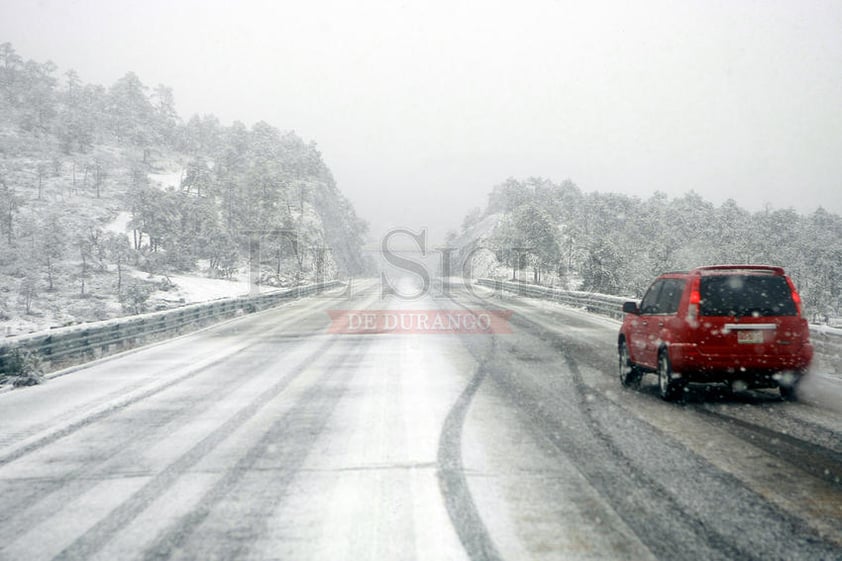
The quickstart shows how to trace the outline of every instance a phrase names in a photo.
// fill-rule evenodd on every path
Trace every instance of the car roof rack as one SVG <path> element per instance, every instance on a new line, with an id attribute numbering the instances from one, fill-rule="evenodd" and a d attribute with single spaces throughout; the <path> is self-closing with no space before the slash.
<path id="1" fill-rule="evenodd" d="M 785 273 L 783 268 L 778 266 L 760 265 L 736 264 L 728 265 L 717 265 L 697 267 L 692 271 L 702 273 L 733 272 L 762 273 L 783 276 Z"/>

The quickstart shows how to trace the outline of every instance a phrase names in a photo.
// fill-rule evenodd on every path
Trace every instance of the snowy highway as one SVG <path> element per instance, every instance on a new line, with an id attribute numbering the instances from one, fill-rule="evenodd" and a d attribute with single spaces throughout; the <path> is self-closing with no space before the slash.
<path id="1" fill-rule="evenodd" d="M 35 387 L 0 393 L 0 560 L 225 559 L 363 560 L 690 559 L 842 559 L 842 386 L 817 374 L 805 381 L 803 401 L 787 404 L 773 391 L 732 393 L 695 385 L 684 403 L 670 404 L 658 399 L 654 377 L 647 377 L 639 390 L 622 390 L 616 372 L 617 322 L 556 305 L 452 286 L 449 298 L 383 299 L 375 282 L 355 282 L 350 291 L 307 298 L 89 365 Z M 493 334 L 356 334 L 331 331 L 331 311 L 339 310 L 510 310 L 510 331 Z"/>

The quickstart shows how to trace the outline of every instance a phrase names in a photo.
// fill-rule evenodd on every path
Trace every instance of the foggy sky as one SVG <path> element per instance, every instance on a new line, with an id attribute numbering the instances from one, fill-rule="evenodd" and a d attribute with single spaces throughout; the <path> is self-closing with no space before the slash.
<path id="1" fill-rule="evenodd" d="M 225 124 L 263 120 L 317 142 L 340 187 L 377 234 L 388 226 L 429 227 L 435 238 L 456 227 L 469 209 L 485 205 L 489 188 L 509 177 L 544 176 L 559 182 L 569 177 L 585 191 L 614 191 L 646 198 L 657 190 L 678 196 L 692 189 L 718 205 L 729 197 L 750 210 L 791 207 L 806 213 L 820 206 L 842 214 L 842 2 L 735 1 L 590 3 L 542 0 L 510 1 L 272 1 L 146 0 L 0 1 L 0 42 L 10 41 L 22 58 L 56 62 L 62 73 L 74 68 L 84 82 L 108 85 L 131 70 L 150 88 L 160 83 L 173 87 L 180 116 L 213 113 Z"/>

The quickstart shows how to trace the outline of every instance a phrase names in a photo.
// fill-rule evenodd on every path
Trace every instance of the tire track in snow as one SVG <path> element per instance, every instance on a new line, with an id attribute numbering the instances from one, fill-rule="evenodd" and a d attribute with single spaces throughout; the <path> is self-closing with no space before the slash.
<path id="1" fill-rule="evenodd" d="M 343 336 L 343 341 L 357 343 L 350 352 L 340 352 L 322 368 L 323 372 L 303 394 L 292 408 L 274 422 L 259 440 L 204 495 L 197 506 L 162 533 L 144 552 L 141 557 L 149 561 L 183 556 L 190 558 L 229 560 L 246 558 L 249 550 L 266 531 L 271 513 L 282 501 L 290 484 L 326 426 L 333 411 L 348 389 L 349 379 L 345 365 L 363 359 L 372 340 L 369 335 L 354 337 Z M 255 466 L 260 459 L 277 466 L 270 485 L 266 484 L 266 473 L 256 473 Z M 215 539 L 215 530 L 224 532 L 225 540 Z M 223 505 L 228 500 L 234 505 Z"/>
<path id="2" fill-rule="evenodd" d="M 468 556 L 475 561 L 497 561 L 502 559 L 479 513 L 472 497 L 464 471 L 461 451 L 462 435 L 466 414 L 473 398 L 486 376 L 486 370 L 481 362 L 474 375 L 447 415 L 439 439 L 437 459 L 437 475 L 440 488 L 450 520 Z"/>
<path id="3" fill-rule="evenodd" d="M 176 480 L 207 455 L 240 427 L 278 396 L 318 358 L 324 355 L 337 341 L 336 337 L 331 337 L 301 361 L 294 368 L 247 405 L 197 443 L 193 447 L 155 476 L 129 498 L 57 555 L 54 560 L 73 560 L 90 558 L 105 545 L 111 537 L 128 525 L 159 497 L 166 493 Z"/>
<path id="4" fill-rule="evenodd" d="M 227 376 L 212 376 L 208 383 L 198 384 L 199 393 L 193 393 L 178 407 L 168 407 L 132 414 L 131 410 L 123 413 L 130 416 L 125 422 L 127 428 L 137 427 L 137 432 L 121 432 L 105 446 L 97 447 L 92 457 L 71 471 L 53 479 L 39 479 L 38 485 L 12 480 L 13 486 L 2 493 L 0 515 L 0 543 L 8 542 L 51 514 L 51 510 L 60 510 L 61 506 L 96 486 L 104 468 L 115 458 L 122 455 L 131 455 L 132 450 L 140 450 L 154 443 L 156 439 L 170 427 L 174 431 L 184 419 L 198 417 L 230 397 L 230 381 Z M 256 353 L 255 362 L 250 363 L 250 369 L 259 369 L 276 360 L 275 356 L 265 353 Z M 229 362 L 223 359 L 215 368 L 223 367 Z M 209 373 L 213 373 L 214 367 L 208 367 Z"/>
<path id="5" fill-rule="evenodd" d="M 464 471 L 461 446 L 465 419 L 473 398 L 486 377 L 485 358 L 468 347 L 478 364 L 477 369 L 468 384 L 450 410 L 447 415 L 440 434 L 437 455 L 437 476 L 444 503 L 453 527 L 459 538 L 467 554 L 472 561 L 502 561 L 501 557 L 486 526 L 481 517 L 472 496 Z M 471 313 L 476 312 L 458 301 L 451 295 L 447 296 L 453 303 Z M 491 344 L 493 349 L 496 341 L 492 335 Z"/>
<path id="6" fill-rule="evenodd" d="M 725 427 L 728 431 L 773 456 L 832 484 L 842 487 L 842 453 L 821 446 L 792 436 L 768 429 L 750 422 L 703 407 L 695 407 L 694 411 L 709 417 L 713 423 Z"/>

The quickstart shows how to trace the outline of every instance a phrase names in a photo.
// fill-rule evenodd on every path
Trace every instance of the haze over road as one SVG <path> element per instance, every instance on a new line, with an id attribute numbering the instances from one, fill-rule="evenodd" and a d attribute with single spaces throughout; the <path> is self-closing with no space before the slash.
<path id="1" fill-rule="evenodd" d="M 476 296 L 457 283 L 450 286 L 450 298 L 381 299 L 377 283 L 356 281 L 350 290 L 301 300 L 86 367 L 40 386 L 0 394 L 0 559 L 419 559 L 833 559 L 842 557 L 842 414 L 814 402 L 784 403 L 775 392 L 720 393 L 696 388 L 682 405 L 667 404 L 658 398 L 651 379 L 638 391 L 622 391 L 615 372 L 617 322 L 575 310 L 483 292 Z M 331 310 L 502 310 L 511 310 L 511 334 L 354 334 L 329 332 Z"/>

